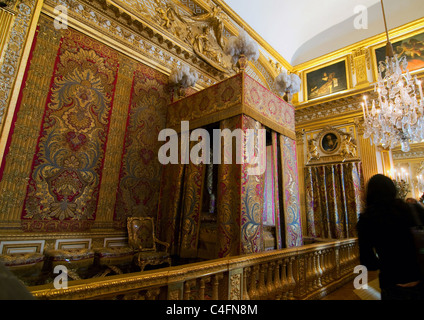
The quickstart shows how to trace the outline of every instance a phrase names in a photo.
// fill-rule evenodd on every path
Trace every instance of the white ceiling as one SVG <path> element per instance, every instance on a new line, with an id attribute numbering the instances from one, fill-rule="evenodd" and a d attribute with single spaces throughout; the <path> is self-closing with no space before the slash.
<path id="1" fill-rule="evenodd" d="M 293 66 L 310 60 L 379 34 L 385 32 L 380 0 L 224 0 L 228 5 L 288 62 Z M 420 18 L 424 17 L 424 0 L 383 0 L 389 30 Z M 361 13 L 355 13 L 355 8 L 361 5 L 367 7 L 368 29 L 355 29 L 354 22 Z"/>

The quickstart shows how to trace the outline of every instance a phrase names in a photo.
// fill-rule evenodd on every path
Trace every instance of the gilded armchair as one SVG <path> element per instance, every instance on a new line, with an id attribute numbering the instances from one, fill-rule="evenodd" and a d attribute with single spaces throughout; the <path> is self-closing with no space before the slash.
<path id="1" fill-rule="evenodd" d="M 153 218 L 143 217 L 132 217 L 127 220 L 128 237 L 129 245 L 136 251 L 135 260 L 136 263 L 140 268 L 142 272 L 147 265 L 158 265 L 166 263 L 171 267 L 171 259 L 168 251 L 170 246 L 168 243 L 158 240 L 155 236 L 155 230 Z M 156 243 L 162 246 L 166 249 L 162 251 L 157 250 Z"/>

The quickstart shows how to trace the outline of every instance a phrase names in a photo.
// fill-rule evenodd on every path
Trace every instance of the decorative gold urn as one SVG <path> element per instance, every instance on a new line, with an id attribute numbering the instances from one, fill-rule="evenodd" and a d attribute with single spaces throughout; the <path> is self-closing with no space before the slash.
<path id="1" fill-rule="evenodd" d="M 246 69 L 248 61 L 245 55 L 243 54 L 241 54 L 238 61 L 237 65 L 240 70 L 240 71 L 244 71 Z"/>

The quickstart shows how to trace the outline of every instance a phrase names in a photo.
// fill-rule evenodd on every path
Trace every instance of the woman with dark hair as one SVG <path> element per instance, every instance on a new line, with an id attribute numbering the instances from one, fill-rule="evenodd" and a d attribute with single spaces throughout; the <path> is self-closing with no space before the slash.
<path id="1" fill-rule="evenodd" d="M 366 192 L 366 210 L 361 214 L 357 225 L 360 256 L 360 263 L 371 271 L 380 270 L 379 277 L 382 300 L 423 300 L 423 279 L 419 266 L 413 236 L 410 229 L 415 225 L 410 205 L 401 200 L 396 198 L 397 190 L 392 180 L 384 175 L 375 175 L 369 180 Z"/>

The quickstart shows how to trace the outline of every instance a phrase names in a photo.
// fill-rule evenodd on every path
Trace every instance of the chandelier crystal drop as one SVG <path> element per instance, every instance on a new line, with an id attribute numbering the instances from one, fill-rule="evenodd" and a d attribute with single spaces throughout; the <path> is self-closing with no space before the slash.
<path id="1" fill-rule="evenodd" d="M 410 152 L 410 143 L 419 142 L 424 141 L 424 103 L 422 86 L 422 82 L 415 77 L 411 76 L 407 68 L 408 63 L 405 56 L 398 58 L 398 56 L 393 54 L 393 48 L 389 40 L 386 25 L 386 32 L 388 40 L 386 50 L 386 60 L 380 62 L 378 69 L 379 74 L 377 83 L 375 85 L 374 90 L 378 95 L 378 101 L 372 101 L 371 106 L 365 96 L 362 105 L 364 116 L 364 138 L 372 138 L 372 142 L 383 147 L 392 149 L 400 144 L 403 152 Z M 384 17 L 384 8 L 382 3 L 383 12 Z"/>

